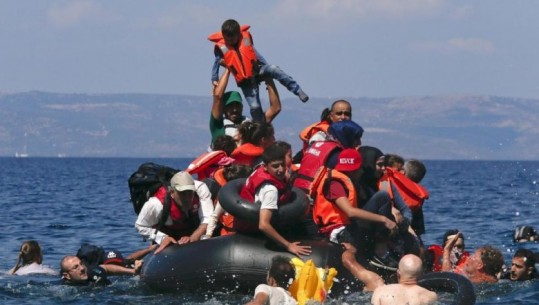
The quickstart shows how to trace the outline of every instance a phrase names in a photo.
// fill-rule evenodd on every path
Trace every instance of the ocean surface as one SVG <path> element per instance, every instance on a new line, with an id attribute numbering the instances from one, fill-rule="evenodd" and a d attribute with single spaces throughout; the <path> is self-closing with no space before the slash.
<path id="1" fill-rule="evenodd" d="M 58 276 L 12 276 L 5 273 L 15 265 L 21 242 L 28 239 L 38 240 L 44 252 L 44 264 L 59 270 L 59 261 L 64 255 L 74 254 L 84 241 L 112 249 L 117 249 L 126 255 L 147 246 L 133 227 L 136 217 L 129 199 L 127 179 L 143 162 L 150 161 L 184 169 L 190 160 L 184 159 L 74 158 L 0 158 L 0 201 L 2 208 L 0 216 L 0 304 L 240 304 L 245 303 L 252 296 L 228 294 L 209 284 L 207 294 L 176 294 L 155 292 L 140 282 L 138 277 L 112 277 L 113 285 L 106 287 L 72 287 L 61 285 Z M 503 251 L 508 265 L 516 248 L 523 247 L 539 252 L 539 243 L 514 244 L 511 240 L 515 226 L 530 225 L 539 228 L 539 161 L 426 161 L 428 172 L 422 184 L 429 189 L 431 197 L 424 206 L 427 232 L 423 237 L 426 244 L 439 243 L 443 232 L 456 227 L 465 233 L 467 251 L 484 244 L 492 244 Z M 498 285 L 477 286 L 477 304 L 539 304 L 539 280 L 517 284 L 502 280 Z M 369 304 L 370 293 L 353 292 L 338 299 L 330 300 L 328 304 Z"/>

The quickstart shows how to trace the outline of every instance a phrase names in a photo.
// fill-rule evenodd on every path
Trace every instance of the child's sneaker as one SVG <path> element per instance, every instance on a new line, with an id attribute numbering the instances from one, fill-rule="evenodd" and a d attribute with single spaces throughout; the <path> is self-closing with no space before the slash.
<path id="1" fill-rule="evenodd" d="M 297 93 L 297 95 L 303 103 L 305 103 L 309 100 L 309 96 L 301 89 L 299 89 Z"/>

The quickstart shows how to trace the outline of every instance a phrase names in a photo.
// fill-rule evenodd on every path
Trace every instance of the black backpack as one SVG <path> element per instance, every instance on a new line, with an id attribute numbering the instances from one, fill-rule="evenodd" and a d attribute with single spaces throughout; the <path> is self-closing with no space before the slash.
<path id="1" fill-rule="evenodd" d="M 163 186 L 167 186 L 170 184 L 170 180 L 179 170 L 166 166 L 160 165 L 150 162 L 141 164 L 137 171 L 132 174 L 128 180 L 128 182 L 132 204 L 136 214 L 138 215 L 144 204 L 147 200 L 155 194 L 159 187 Z"/>
<path id="2" fill-rule="evenodd" d="M 85 267 L 92 268 L 104 263 L 103 262 L 103 257 L 105 252 L 103 248 L 91 244 L 83 243 L 77 252 L 76 256 L 87 266 Z"/>

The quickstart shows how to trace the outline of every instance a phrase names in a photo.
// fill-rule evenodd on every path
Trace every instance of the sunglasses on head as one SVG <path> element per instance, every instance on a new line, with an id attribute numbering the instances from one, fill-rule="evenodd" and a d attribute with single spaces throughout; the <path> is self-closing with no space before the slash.
<path id="1" fill-rule="evenodd" d="M 351 112 L 349 111 L 337 111 L 339 112 L 335 112 L 335 115 L 339 116 L 343 115 L 347 116 L 351 116 Z"/>

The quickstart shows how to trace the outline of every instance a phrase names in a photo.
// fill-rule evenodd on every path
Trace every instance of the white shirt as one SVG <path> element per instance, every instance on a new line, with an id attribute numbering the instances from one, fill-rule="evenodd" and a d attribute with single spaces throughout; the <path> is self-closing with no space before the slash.
<path id="1" fill-rule="evenodd" d="M 57 275 L 60 273 L 59 272 L 47 266 L 41 264 L 35 263 L 31 263 L 33 264 L 26 265 L 19 268 L 14 274 L 17 275 L 42 274 L 53 275 Z M 10 272 L 11 274 L 11 269 Z"/>
<path id="2" fill-rule="evenodd" d="M 256 287 L 254 295 L 256 296 L 259 293 L 263 293 L 269 296 L 269 305 L 297 305 L 297 301 L 290 295 L 290 293 L 281 287 L 273 287 L 265 284 L 261 284 Z"/>
<path id="3" fill-rule="evenodd" d="M 317 132 L 311 136 L 311 137 L 308 141 L 308 143 L 309 145 L 316 141 L 327 141 L 329 138 L 328 134 L 322 131 L 319 131 Z"/>
<path id="4" fill-rule="evenodd" d="M 278 189 L 273 185 L 269 183 L 263 183 L 259 188 L 255 195 L 255 202 L 260 202 L 261 204 L 260 209 L 278 210 Z"/>
<path id="5" fill-rule="evenodd" d="M 163 210 L 163 204 L 155 197 L 151 197 L 144 205 L 139 214 L 135 224 L 135 227 L 141 235 L 145 238 L 160 244 L 167 235 L 160 231 L 156 231 L 154 227 L 158 224 Z M 196 192 L 199 198 L 200 205 L 198 208 L 198 214 L 201 224 L 207 224 L 213 211 L 213 203 L 211 199 L 211 194 L 205 183 L 195 180 L 195 184 Z M 164 225 L 171 225 L 173 222 L 170 216 L 169 216 Z"/>

